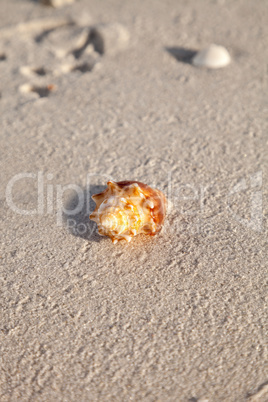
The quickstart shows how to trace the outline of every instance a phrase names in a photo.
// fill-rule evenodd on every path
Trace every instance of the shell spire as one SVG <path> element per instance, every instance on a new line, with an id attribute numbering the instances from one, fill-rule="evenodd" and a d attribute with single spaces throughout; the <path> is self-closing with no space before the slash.
<path id="1" fill-rule="evenodd" d="M 109 236 L 114 243 L 121 240 L 131 241 L 132 237 L 141 233 L 153 235 L 159 232 L 164 221 L 166 210 L 166 199 L 163 193 L 157 189 L 153 189 L 147 185 L 137 181 L 122 181 L 120 182 L 108 181 L 106 189 L 101 193 L 93 195 L 92 198 L 97 205 L 94 211 L 89 218 L 97 223 L 99 234 Z"/>

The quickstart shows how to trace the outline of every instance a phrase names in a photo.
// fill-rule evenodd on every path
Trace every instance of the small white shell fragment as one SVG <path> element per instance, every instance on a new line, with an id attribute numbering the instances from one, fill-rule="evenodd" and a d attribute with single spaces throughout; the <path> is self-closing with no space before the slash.
<path id="1" fill-rule="evenodd" d="M 52 91 L 56 88 L 53 84 L 40 86 L 30 84 L 26 83 L 28 84 L 24 84 L 19 87 L 19 91 L 24 94 L 30 94 L 35 97 L 39 98 L 40 97 L 47 97 L 51 91 Z"/>
<path id="2" fill-rule="evenodd" d="M 200 51 L 194 56 L 192 60 L 192 64 L 198 67 L 217 68 L 221 68 L 226 66 L 230 64 L 231 60 L 231 58 L 227 50 L 222 46 L 211 44 L 206 48 Z"/>
<path id="3" fill-rule="evenodd" d="M 19 70 L 22 75 L 29 77 L 41 76 L 45 76 L 47 74 L 47 70 L 44 68 L 40 66 L 41 67 L 27 66 L 21 66 Z"/>
<path id="4" fill-rule="evenodd" d="M 59 8 L 72 3 L 76 0 L 40 0 L 40 3 L 46 5 L 51 6 L 55 8 Z"/>
<path id="5" fill-rule="evenodd" d="M 24 84 L 19 87 L 19 91 L 22 93 L 28 93 L 32 92 L 33 86 L 30 84 Z"/>

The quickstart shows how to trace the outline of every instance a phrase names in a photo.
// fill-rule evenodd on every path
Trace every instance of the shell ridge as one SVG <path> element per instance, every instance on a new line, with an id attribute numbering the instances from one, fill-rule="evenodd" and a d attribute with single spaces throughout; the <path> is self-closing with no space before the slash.
<path id="1" fill-rule="evenodd" d="M 109 236 L 115 244 L 119 240 L 125 240 L 128 242 L 135 236 L 142 233 L 154 235 L 161 229 L 165 217 L 167 201 L 164 195 L 160 190 L 154 189 L 143 183 L 136 181 L 122 181 L 120 182 L 108 181 L 106 190 L 101 193 L 93 195 L 92 198 L 96 204 L 96 208 L 90 216 L 90 219 L 94 220 L 98 226 L 99 234 Z"/>

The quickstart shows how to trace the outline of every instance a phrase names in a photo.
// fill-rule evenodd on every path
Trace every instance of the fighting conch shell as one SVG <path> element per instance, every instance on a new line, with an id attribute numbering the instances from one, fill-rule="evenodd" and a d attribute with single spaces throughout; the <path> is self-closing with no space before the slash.
<path id="1" fill-rule="evenodd" d="M 118 182 L 108 181 L 107 184 L 108 187 L 101 193 L 93 195 L 92 198 L 96 204 L 94 212 L 90 215 L 90 219 L 96 222 L 98 226 L 98 230 L 99 234 L 109 236 L 112 240 L 114 244 L 119 240 L 131 241 L 132 237 L 141 233 L 153 235 L 160 231 L 162 225 L 166 214 L 166 199 L 164 195 L 161 191 L 152 188 L 147 185 L 137 181 L 124 181 Z"/>

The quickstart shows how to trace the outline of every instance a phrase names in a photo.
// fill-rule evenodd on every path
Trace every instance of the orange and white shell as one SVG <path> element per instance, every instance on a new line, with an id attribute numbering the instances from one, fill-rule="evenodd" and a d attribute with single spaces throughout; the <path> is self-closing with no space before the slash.
<path id="1" fill-rule="evenodd" d="M 92 198 L 96 204 L 94 212 L 90 215 L 90 219 L 96 222 L 98 226 L 98 230 L 99 234 L 109 236 L 114 243 L 121 240 L 131 241 L 132 237 L 138 234 L 147 234 L 154 235 L 159 232 L 164 221 L 166 210 L 166 199 L 164 195 L 161 191 L 152 188 L 147 185 L 137 181 L 125 181 L 117 182 L 109 181 L 107 184 L 108 187 L 101 193 L 93 195 Z"/>

